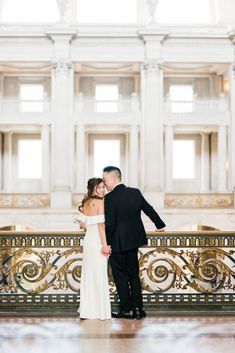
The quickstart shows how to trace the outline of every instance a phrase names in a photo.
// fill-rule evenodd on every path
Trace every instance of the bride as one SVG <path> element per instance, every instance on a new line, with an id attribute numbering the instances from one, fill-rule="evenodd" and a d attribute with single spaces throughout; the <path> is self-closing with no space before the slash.
<path id="1" fill-rule="evenodd" d="M 101 178 L 92 178 L 88 180 L 87 189 L 87 193 L 84 197 L 79 208 L 79 214 L 78 221 L 83 224 L 86 231 L 83 243 L 83 254 L 80 289 L 80 306 L 78 310 L 80 313 L 80 319 L 101 319 L 99 320 L 111 319 L 111 308 L 109 294 L 107 267 L 107 260 L 111 250 L 107 243 L 105 231 L 104 206 L 104 202 L 105 186 Z"/>

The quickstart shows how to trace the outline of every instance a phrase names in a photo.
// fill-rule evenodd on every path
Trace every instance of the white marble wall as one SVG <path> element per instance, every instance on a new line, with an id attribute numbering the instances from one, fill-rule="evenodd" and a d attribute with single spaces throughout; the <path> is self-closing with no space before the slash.
<path id="1" fill-rule="evenodd" d="M 40 25 L 32 27 L 5 26 L 0 35 L 0 60 L 4 74 L 1 80 L 3 96 L 1 100 L 7 97 L 17 97 L 19 78 L 26 77 L 36 82 L 41 79 L 51 104 L 49 115 L 23 117 L 19 115 L 0 117 L 0 129 L 4 135 L 2 164 L 3 192 L 8 193 L 16 192 L 11 181 L 13 165 L 9 153 L 11 146 L 11 132 L 17 131 L 23 133 L 41 133 L 43 140 L 43 176 L 41 187 L 36 190 L 50 193 L 51 208 L 26 210 L 4 210 L 0 218 L 0 226 L 19 223 L 42 229 L 74 229 L 71 216 L 75 210 L 72 205 L 72 194 L 76 192 L 82 193 L 85 185 L 89 161 L 88 154 L 89 134 L 118 134 L 124 136 L 125 144 L 124 182 L 141 188 L 150 202 L 156 207 L 171 229 L 185 227 L 189 224 L 203 224 L 225 229 L 233 226 L 233 209 L 223 210 L 223 214 L 218 221 L 218 210 L 203 212 L 199 210 L 187 210 L 187 215 L 176 209 L 164 209 L 164 200 L 165 192 L 195 192 L 195 184 L 187 188 L 182 184 L 175 189 L 169 165 L 173 155 L 169 155 L 174 134 L 194 134 L 200 137 L 203 159 L 200 163 L 201 173 L 198 179 L 197 192 L 207 192 L 232 193 L 234 186 L 234 111 L 234 72 L 235 52 L 233 43 L 234 35 L 229 35 L 226 27 L 221 26 L 201 29 L 200 33 L 194 28 L 149 26 L 145 28 L 136 26 L 119 27 L 89 26 L 80 27 L 73 25 L 58 24 L 54 27 L 45 28 Z M 190 116 L 166 116 L 163 104 L 171 84 L 191 83 L 201 99 L 206 99 L 217 96 L 221 93 L 221 76 L 227 79 L 228 73 L 230 81 L 229 97 L 232 101 L 228 111 L 224 113 L 207 111 L 205 115 L 197 114 Z M 75 108 L 75 99 L 79 93 L 83 93 L 83 98 L 94 98 L 94 82 L 118 82 L 121 96 L 134 102 L 131 111 L 99 118 L 95 115 L 90 117 L 90 111 L 83 107 Z M 210 134 L 210 144 L 211 158 L 208 157 L 207 148 L 209 143 L 204 136 Z M 20 64 L 12 75 L 14 63 L 20 61 L 24 63 L 24 70 Z M 140 97 L 140 108 L 137 100 L 133 101 L 133 92 Z M 33 191 L 25 186 L 24 192 Z M 37 70 L 34 65 L 40 61 Z M 29 69 L 34 66 L 33 73 Z"/>

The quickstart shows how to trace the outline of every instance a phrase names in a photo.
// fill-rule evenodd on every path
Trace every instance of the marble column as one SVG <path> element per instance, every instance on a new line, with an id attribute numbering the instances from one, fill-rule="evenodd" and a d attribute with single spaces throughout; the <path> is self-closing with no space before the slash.
<path id="1" fill-rule="evenodd" d="M 0 75 L 0 112 L 2 111 L 3 101 L 2 103 L 3 97 L 3 77 L 4 76 Z"/>
<path id="2" fill-rule="evenodd" d="M 228 140 L 229 162 L 229 189 L 235 191 L 235 162 L 234 164 L 235 158 L 235 31 L 233 28 L 228 34 L 229 38 L 231 41 L 233 45 L 233 61 L 230 66 L 230 75 L 229 79 L 230 79 L 229 85 L 230 87 L 229 91 L 230 105 L 230 120 L 229 133 Z"/>
<path id="3" fill-rule="evenodd" d="M 229 138 L 228 142 L 229 144 L 229 188 L 234 191 L 235 191 L 235 162 L 234 164 L 235 158 L 235 64 L 231 65 L 230 72 L 230 119 Z"/>
<path id="4" fill-rule="evenodd" d="M 200 190 L 202 192 L 208 192 L 210 189 L 210 182 L 209 178 L 210 172 L 209 163 L 210 165 L 209 158 L 209 134 L 205 132 L 202 132 L 201 135 L 201 171 Z"/>
<path id="5" fill-rule="evenodd" d="M 165 181 L 166 191 L 168 192 L 172 192 L 173 184 L 172 185 L 173 179 L 173 145 L 174 133 L 173 128 L 171 125 L 167 125 L 165 128 Z"/>
<path id="6" fill-rule="evenodd" d="M 133 124 L 130 128 L 130 139 L 129 158 L 129 185 L 133 187 L 138 187 L 139 165 L 138 160 L 138 138 L 139 140 L 138 133 L 138 126 Z"/>
<path id="7" fill-rule="evenodd" d="M 12 192 L 12 132 L 5 132 L 4 135 L 4 144 L 3 150 L 4 154 L 3 155 L 3 190 L 6 192 Z"/>
<path id="8" fill-rule="evenodd" d="M 218 166 L 218 171 L 217 188 L 218 192 L 225 192 L 226 190 L 226 160 L 227 150 L 226 145 L 227 147 L 226 141 L 227 137 L 226 126 L 219 126 L 218 129 L 218 160 L 217 158 Z"/>
<path id="9" fill-rule="evenodd" d="M 42 191 L 45 192 L 49 192 L 50 190 L 50 166 L 51 162 L 50 153 L 50 127 L 47 123 L 41 127 L 42 152 Z"/>
<path id="10" fill-rule="evenodd" d="M 143 166 L 145 175 L 144 178 L 144 187 L 146 191 L 163 191 L 163 136 L 162 113 L 162 71 L 159 67 L 158 62 L 152 61 L 152 62 L 144 64 L 145 78 L 145 92 L 141 92 L 145 95 L 143 110 L 143 120 L 142 124 L 144 136 L 144 164 Z"/>
<path id="11" fill-rule="evenodd" d="M 79 193 L 83 193 L 86 188 L 85 181 L 85 167 L 86 169 L 85 162 L 85 132 L 84 125 L 77 125 L 76 130 L 76 168 L 75 166 L 76 172 L 75 171 L 76 177 L 76 191 Z"/>
<path id="12" fill-rule="evenodd" d="M 0 133 L 0 190 L 2 190 L 3 186 L 2 180 L 3 170 L 3 156 L 2 143 L 2 139 L 3 141 L 2 136 L 3 136 L 1 130 Z"/>
<path id="13" fill-rule="evenodd" d="M 59 61 L 54 64 L 54 67 L 52 73 L 52 109 L 53 113 L 52 134 L 52 182 L 51 207 L 60 208 L 71 208 L 72 177 L 73 147 L 73 126 L 72 122 L 73 104 L 73 71 L 71 63 L 67 61 Z"/>

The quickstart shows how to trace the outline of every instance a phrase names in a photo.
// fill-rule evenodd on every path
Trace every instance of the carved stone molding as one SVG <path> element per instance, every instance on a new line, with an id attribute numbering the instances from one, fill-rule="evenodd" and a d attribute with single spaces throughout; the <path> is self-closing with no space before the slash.
<path id="1" fill-rule="evenodd" d="M 189 208 L 187 207 L 194 208 L 234 208 L 234 194 L 166 194 L 164 202 L 166 208 Z"/>
<path id="2" fill-rule="evenodd" d="M 71 73 L 73 66 L 71 62 L 67 60 L 61 60 L 54 62 L 52 66 L 53 69 L 55 73 L 56 78 L 57 77 L 69 77 Z"/>
<path id="3" fill-rule="evenodd" d="M 149 62 L 145 62 L 143 65 L 144 70 L 148 73 L 158 73 L 161 67 L 160 66 L 160 62 L 158 61 L 147 61 Z"/>
<path id="4" fill-rule="evenodd" d="M 50 195 L 48 194 L 0 194 L 0 208 L 46 208 L 50 207 Z"/>
<path id="5" fill-rule="evenodd" d="M 235 29 L 233 29 L 228 32 L 228 36 L 232 43 L 235 44 Z"/>

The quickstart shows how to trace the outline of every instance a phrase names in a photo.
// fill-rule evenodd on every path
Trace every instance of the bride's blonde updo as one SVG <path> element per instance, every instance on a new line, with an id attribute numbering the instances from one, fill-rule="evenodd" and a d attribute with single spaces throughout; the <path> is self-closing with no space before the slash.
<path id="1" fill-rule="evenodd" d="M 92 198 L 99 199 L 103 199 L 101 198 L 95 194 L 95 192 L 100 183 L 103 182 L 102 178 L 98 178 L 94 177 L 95 178 L 90 178 L 87 183 L 87 192 L 84 196 L 83 201 L 82 199 L 80 206 L 79 204 L 78 210 L 81 212 L 83 212 L 83 208 L 86 201 Z"/>

